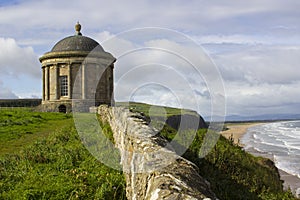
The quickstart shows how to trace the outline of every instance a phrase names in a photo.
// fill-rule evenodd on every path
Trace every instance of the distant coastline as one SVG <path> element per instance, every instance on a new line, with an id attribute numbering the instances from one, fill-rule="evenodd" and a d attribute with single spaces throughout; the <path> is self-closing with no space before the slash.
<path id="1" fill-rule="evenodd" d="M 241 142 L 241 138 L 247 133 L 247 131 L 250 127 L 263 125 L 264 124 L 277 122 L 284 121 L 291 121 L 296 120 L 294 119 L 292 120 L 273 120 L 253 121 L 239 121 L 227 122 L 226 121 L 225 126 L 227 130 L 222 131 L 221 134 L 222 135 L 228 139 L 233 139 L 234 143 L 242 147 L 245 145 Z M 294 175 L 288 173 L 280 169 L 278 169 L 282 180 L 284 181 L 283 185 L 285 189 L 291 188 L 294 194 L 297 188 L 300 188 L 300 178 Z M 248 152 L 256 156 L 260 156 L 268 158 L 274 161 L 270 156 L 256 151 L 252 150 Z"/>

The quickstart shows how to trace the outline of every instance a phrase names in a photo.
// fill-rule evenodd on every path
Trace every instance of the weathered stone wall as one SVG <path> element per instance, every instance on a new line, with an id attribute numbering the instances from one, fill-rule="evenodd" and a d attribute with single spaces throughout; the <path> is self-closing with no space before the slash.
<path id="1" fill-rule="evenodd" d="M 164 199 L 177 200 L 188 199 L 217 199 L 209 187 L 209 183 L 200 176 L 197 171 L 199 170 L 193 163 L 177 155 L 164 139 L 156 135 L 156 131 L 148 126 L 142 115 L 130 112 L 126 109 L 121 107 L 115 107 L 99 106 L 98 111 L 103 121 L 108 121 L 113 131 L 116 148 L 120 149 L 121 158 L 121 162 L 126 179 L 127 184 L 126 191 L 128 199 L 141 200 L 145 199 L 149 200 Z"/>

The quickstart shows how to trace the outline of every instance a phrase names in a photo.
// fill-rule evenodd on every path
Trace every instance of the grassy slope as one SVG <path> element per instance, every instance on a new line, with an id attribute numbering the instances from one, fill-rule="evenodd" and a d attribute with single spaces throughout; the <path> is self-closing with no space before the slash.
<path id="1" fill-rule="evenodd" d="M 135 112 L 140 112 L 144 114 L 149 117 L 150 114 L 152 118 L 152 116 L 155 117 L 162 117 L 161 115 L 165 113 L 166 113 L 166 117 L 168 117 L 174 115 L 178 115 L 189 114 L 194 115 L 198 114 L 194 111 L 185 109 L 181 109 L 169 107 L 159 106 L 142 103 L 134 102 L 116 102 L 116 106 L 121 106 L 129 108 L 131 111 Z"/>
<path id="2" fill-rule="evenodd" d="M 199 130 L 191 146 L 184 156 L 185 157 L 195 163 L 200 169 L 200 174 L 208 180 L 211 184 L 213 191 L 222 199 L 263 199 L 267 200 L 276 199 L 295 199 L 290 192 L 283 191 L 282 184 L 277 169 L 271 161 L 265 158 L 259 157 L 255 157 L 245 151 L 240 147 L 234 144 L 232 140 L 228 140 L 222 136 L 220 138 L 216 145 L 206 157 L 202 159 L 198 157 L 200 146 L 206 133 L 206 130 Z"/>
<path id="3" fill-rule="evenodd" d="M 60 113 L 48 113 L 32 112 L 32 109 L 28 108 L 1 108 L 0 111 L 0 155 L 17 152 L 24 146 L 30 144 L 34 141 L 41 138 L 48 137 L 49 133 L 54 132 L 56 128 L 60 128 L 72 122 L 72 115 L 64 115 Z"/>
<path id="4" fill-rule="evenodd" d="M 85 149 L 80 140 L 75 129 L 71 116 L 57 113 L 42 113 L 32 112 L 27 109 L 14 109 L 12 110 L 1 110 L 0 119 L 1 124 L 0 128 L 2 136 L 0 137 L 1 147 L 7 154 L 0 156 L 0 199 L 125 199 L 125 181 L 123 175 L 119 172 L 107 167 L 99 162 Z M 15 148 L 18 143 L 25 143 L 19 153 Z"/>
<path id="5" fill-rule="evenodd" d="M 29 146 L 23 148 L 21 152 L 0 157 L 0 199 L 118 199 L 125 199 L 125 181 L 122 174 L 105 166 L 92 157 L 82 144 L 78 136 L 71 119 L 65 115 L 52 113 L 36 113 L 24 110 L 13 114 L 15 119 L 11 118 L 10 127 L 18 126 L 18 119 L 33 119 L 28 123 L 20 123 L 17 130 L 24 131 L 16 135 L 4 136 L 0 137 L 1 145 L 7 146 L 8 152 L 14 152 L 16 141 L 28 141 Z M 210 181 L 213 191 L 222 199 L 294 199 L 289 192 L 283 192 L 281 184 L 275 169 L 267 159 L 254 157 L 233 144 L 230 140 L 221 137 L 215 148 L 202 160 L 197 157 L 206 130 L 199 130 L 191 146 L 184 156 L 198 165 L 200 169 L 199 173 Z M 147 117 L 150 105 L 142 104 L 130 104 L 131 110 L 142 111 Z M 176 130 L 166 126 L 160 133 L 170 141 L 176 134 Z M 169 115 L 182 113 L 179 109 L 165 108 Z M 1 117 L 0 123 L 4 123 L 11 116 Z M 38 115 L 47 120 L 35 121 Z M 6 134 L 12 134 L 1 124 L 0 129 L 6 129 Z M 107 134 L 111 134 L 109 128 L 106 128 Z M 1 115 L 8 115 L 1 111 Z M 25 133 L 29 129 L 32 133 Z M 46 134 L 51 136 L 45 138 Z"/>
<path id="6" fill-rule="evenodd" d="M 235 199 L 249 199 L 282 200 L 295 199 L 291 193 L 283 191 L 282 182 L 280 179 L 277 169 L 271 161 L 267 159 L 259 157 L 255 157 L 245 151 L 240 147 L 234 144 L 232 140 L 228 140 L 221 135 L 220 138 L 216 145 L 207 156 L 201 159 L 198 157 L 202 142 L 207 133 L 206 128 L 201 130 L 198 130 L 195 138 L 187 151 L 183 156 L 196 164 L 200 170 L 199 174 L 206 178 L 211 184 L 212 189 L 220 199 L 226 199 L 230 200 Z M 161 131 L 161 135 L 171 141 L 177 133 L 177 131 L 165 125 L 163 130 Z M 146 104 L 131 103 L 130 106 L 133 111 L 143 112 L 147 116 L 149 116 L 147 110 L 150 106 Z M 179 109 L 171 108 L 164 108 L 168 112 L 168 116 L 184 112 Z M 186 132 L 187 136 L 190 133 Z"/>

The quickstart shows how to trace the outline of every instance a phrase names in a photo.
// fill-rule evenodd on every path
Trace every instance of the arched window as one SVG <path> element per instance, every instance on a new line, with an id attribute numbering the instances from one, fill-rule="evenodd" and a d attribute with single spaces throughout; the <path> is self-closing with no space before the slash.
<path id="1" fill-rule="evenodd" d="M 65 105 L 61 105 L 58 107 L 59 111 L 59 112 L 64 113 L 66 113 L 66 106 Z"/>
<path id="2" fill-rule="evenodd" d="M 60 95 L 63 96 L 68 96 L 68 80 L 67 76 L 61 76 L 59 77 L 60 85 Z"/>

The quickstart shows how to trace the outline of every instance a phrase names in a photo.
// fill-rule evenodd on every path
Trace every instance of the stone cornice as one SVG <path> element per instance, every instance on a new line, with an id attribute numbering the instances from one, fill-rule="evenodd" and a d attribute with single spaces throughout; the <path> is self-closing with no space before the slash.
<path id="1" fill-rule="evenodd" d="M 64 51 L 60 52 L 50 52 L 46 53 L 42 56 L 39 59 L 39 60 L 41 63 L 45 60 L 47 59 L 60 58 L 80 57 L 84 57 L 99 58 L 107 59 L 112 60 L 112 62 L 113 64 L 116 60 L 110 53 L 106 52 L 96 52 L 90 51 L 92 52 L 86 51 Z"/>

